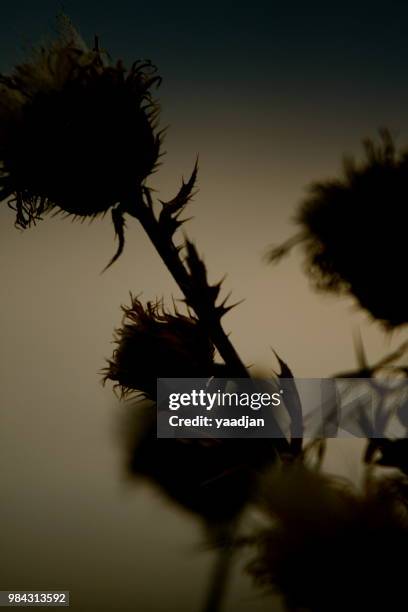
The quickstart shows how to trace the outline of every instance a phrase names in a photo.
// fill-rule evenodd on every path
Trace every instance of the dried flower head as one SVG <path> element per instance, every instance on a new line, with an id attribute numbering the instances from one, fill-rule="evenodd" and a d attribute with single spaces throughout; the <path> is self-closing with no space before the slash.
<path id="1" fill-rule="evenodd" d="M 301 226 L 301 233 L 271 253 L 271 259 L 277 259 L 299 241 L 303 242 L 306 252 L 307 269 L 317 288 L 355 296 L 361 306 L 389 328 L 408 323 L 408 296 L 404 288 L 404 279 L 406 275 L 406 232 L 408 223 L 408 151 L 397 152 L 389 132 L 383 129 L 379 144 L 368 139 L 364 144 L 366 159 L 359 164 L 352 159 L 345 159 L 342 178 L 313 183 L 308 195 L 302 204 L 296 218 L 297 223 Z"/>
<path id="2" fill-rule="evenodd" d="M 154 303 L 148 302 L 145 307 L 138 299 L 132 297 L 130 307 L 122 307 L 124 314 L 123 326 L 115 332 L 117 346 L 106 370 L 105 380 L 114 380 L 124 396 L 134 391 L 139 392 L 150 398 L 155 398 L 157 377 L 203 378 L 210 377 L 215 373 L 214 356 L 214 346 L 198 319 L 178 313 L 172 314 L 168 313 L 160 302 Z"/>
<path id="3" fill-rule="evenodd" d="M 160 135 L 155 132 L 158 115 L 158 107 L 151 97 L 150 89 L 160 81 L 155 68 L 150 62 L 136 61 L 128 71 L 120 61 L 113 65 L 96 40 L 94 49 L 88 49 L 72 26 L 66 25 L 57 41 L 33 51 L 33 57 L 26 63 L 16 66 L 10 76 L 0 75 L 0 200 L 7 200 L 16 211 L 16 225 L 25 228 L 36 222 L 43 213 L 53 210 L 84 218 L 104 214 L 111 208 L 117 233 L 123 232 L 123 211 L 132 214 L 131 202 L 136 205 L 146 178 L 155 168 L 160 152 Z"/>
<path id="4" fill-rule="evenodd" d="M 213 438 L 191 439 L 157 439 L 156 407 L 142 402 L 136 404 L 127 407 L 123 425 L 126 467 L 128 474 L 137 479 L 143 479 L 152 484 L 168 499 L 180 507 L 203 519 L 206 525 L 212 528 L 229 522 L 249 503 L 256 498 L 260 479 L 265 468 L 276 461 L 277 454 L 273 442 L 269 439 L 217 439 Z"/>
<path id="5" fill-rule="evenodd" d="M 402 562 L 408 542 L 408 481 L 402 478 L 370 479 L 364 492 L 359 494 L 349 486 L 299 466 L 276 470 L 269 482 L 264 504 L 271 518 L 271 526 L 257 537 L 258 555 L 248 568 L 260 585 L 280 591 L 284 596 L 288 609 L 316 612 L 355 610 L 397 610 L 405 599 L 405 568 Z"/>

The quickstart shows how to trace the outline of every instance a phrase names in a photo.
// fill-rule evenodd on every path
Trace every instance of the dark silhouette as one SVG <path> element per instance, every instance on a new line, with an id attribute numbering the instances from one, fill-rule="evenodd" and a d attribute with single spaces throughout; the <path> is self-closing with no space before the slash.
<path id="1" fill-rule="evenodd" d="M 96 217 L 111 210 L 115 230 L 119 240 L 119 248 L 111 263 L 121 254 L 124 242 L 124 212 L 135 216 L 135 209 L 148 190 L 145 180 L 156 168 L 160 154 L 162 132 L 156 131 L 159 109 L 151 94 L 151 88 L 161 82 L 152 63 L 137 61 L 127 70 L 120 60 L 114 65 L 100 48 L 97 38 L 92 50 L 83 44 L 73 29 L 65 29 L 64 35 L 47 48 L 39 48 L 28 63 L 17 66 L 11 76 L 0 75 L 0 97 L 3 110 L 0 114 L 0 159 L 2 163 L 0 183 L 0 200 L 9 199 L 9 205 L 16 210 L 16 226 L 26 228 L 40 219 L 45 212 L 60 212 L 82 219 Z"/>
<path id="2" fill-rule="evenodd" d="M 124 314 L 123 326 L 117 330 L 116 337 L 117 347 L 105 371 L 105 380 L 111 380 L 120 388 L 122 396 L 138 392 L 151 399 L 156 399 L 157 377 L 209 378 L 222 371 L 222 365 L 214 363 L 214 347 L 204 327 L 196 317 L 183 315 L 176 311 L 175 314 L 169 314 L 161 303 L 147 303 L 145 308 L 137 298 L 132 298 L 130 307 L 122 307 Z"/>
<path id="3" fill-rule="evenodd" d="M 96 37 L 93 50 L 88 48 L 69 23 L 58 41 L 37 51 L 30 62 L 17 66 L 11 76 L 0 75 L 0 198 L 16 211 L 16 226 L 26 229 L 45 214 L 61 212 L 84 220 L 111 212 L 119 247 L 109 266 L 123 253 L 125 213 L 138 220 L 180 289 L 186 308 L 185 314 L 167 311 L 161 302 L 144 305 L 136 298 L 125 308 L 123 325 L 116 333 L 116 348 L 103 375 L 120 389 L 122 397 L 141 396 L 130 404 L 124 425 L 127 474 L 148 480 L 180 507 L 198 516 L 220 553 L 205 606 L 206 612 L 219 610 L 241 513 L 249 504 L 255 505 L 271 522 L 259 537 L 247 541 L 259 544 L 259 553 L 249 569 L 261 585 L 281 589 L 289 610 L 338 611 L 353 607 L 360 609 L 387 609 L 405 596 L 402 558 L 408 543 L 408 486 L 404 475 L 377 480 L 372 477 L 375 464 L 392 466 L 407 474 L 407 441 L 373 440 L 368 429 L 366 489 L 361 493 L 320 473 L 326 441 L 313 441 L 306 450 L 303 446 L 302 404 L 291 368 L 276 354 L 281 371 L 276 375 L 287 396 L 286 408 L 291 422 L 289 439 L 157 439 L 156 378 L 243 378 L 251 385 L 255 383 L 220 322 L 233 306 L 220 299 L 222 282 L 209 283 L 205 264 L 194 244 L 185 237 L 177 244 L 174 236 L 185 220 L 181 218 L 196 188 L 198 162 L 173 199 L 154 203 L 147 179 L 157 169 L 164 131 L 158 131 L 159 108 L 150 91 L 161 82 L 153 63 L 137 61 L 127 70 L 120 61 L 112 63 Z M 278 259 L 300 241 L 305 248 L 307 271 L 319 289 L 355 295 L 361 306 L 390 329 L 408 323 L 408 297 L 404 289 L 406 258 L 405 236 L 408 217 L 408 152 L 398 153 L 387 130 L 381 131 L 381 144 L 365 141 L 366 161 L 345 160 L 343 177 L 313 184 L 296 217 L 301 232 L 271 253 L 271 260 Z M 406 344 L 371 367 L 367 364 L 361 342 L 358 348 L 358 368 L 340 376 L 371 378 L 405 354 Z M 328 381 L 321 398 L 329 415 L 338 409 L 332 381 Z M 318 452 L 314 471 L 308 466 L 308 448 Z M 385 432 L 386 417 L 379 413 L 376 431 Z M 402 424 L 408 423 L 403 405 L 398 412 Z M 373 379 L 372 384 L 382 395 L 382 385 Z M 406 376 L 405 365 L 398 368 Z"/>
<path id="4" fill-rule="evenodd" d="M 301 465 L 297 465 L 274 471 L 265 483 L 264 495 L 259 501 L 270 521 L 270 527 L 261 531 L 250 543 L 256 544 L 258 552 L 248 569 L 260 586 L 268 590 L 278 590 L 283 594 L 287 608 L 292 612 L 308 611 L 313 612 L 343 612 L 347 610 L 400 610 L 406 598 L 406 586 L 404 560 L 408 543 L 408 481 L 405 477 L 369 478 L 363 492 L 357 492 L 347 483 L 326 477 Z"/>
<path id="5" fill-rule="evenodd" d="M 125 442 L 127 472 L 133 476 L 147 479 L 162 491 L 171 500 L 185 509 L 201 517 L 212 542 L 216 542 L 223 532 L 221 527 L 226 527 L 241 511 L 245 506 L 256 498 L 259 482 L 265 469 L 276 461 L 277 455 L 271 440 L 253 439 L 218 439 L 214 438 L 192 439 L 158 439 L 156 427 L 156 406 L 136 404 L 130 407 L 122 428 Z"/>
<path id="6" fill-rule="evenodd" d="M 162 305 L 148 303 L 145 308 L 138 299 L 132 299 L 131 307 L 123 309 L 125 314 L 122 326 L 117 332 L 117 346 L 105 372 L 105 379 L 115 382 L 122 395 L 128 397 L 140 394 L 152 403 L 134 402 L 129 409 L 129 417 L 124 428 L 127 453 L 127 465 L 131 474 L 147 477 L 177 503 L 201 516 L 212 530 L 237 515 L 253 497 L 259 477 L 265 467 L 277 459 L 276 446 L 273 440 L 252 439 L 219 439 L 211 438 L 186 440 L 157 438 L 156 423 L 156 394 L 157 377 L 186 378 L 229 377 L 226 365 L 214 362 L 214 347 L 200 321 L 196 317 L 183 315 L 177 311 L 173 314 L 166 312 Z"/>
<path id="7" fill-rule="evenodd" d="M 270 253 L 270 260 L 276 260 L 284 255 L 297 243 L 302 242 L 306 256 L 306 270 L 317 288 L 342 294 L 349 293 L 356 297 L 361 306 L 388 328 L 392 328 L 408 323 L 408 298 L 403 286 L 406 273 L 406 230 L 408 222 L 408 151 L 397 152 L 388 130 L 382 130 L 379 145 L 369 139 L 364 143 L 366 159 L 359 164 L 350 158 L 344 159 L 343 177 L 314 183 L 309 187 L 309 193 L 301 205 L 296 215 L 296 223 L 302 228 L 300 233 Z"/>

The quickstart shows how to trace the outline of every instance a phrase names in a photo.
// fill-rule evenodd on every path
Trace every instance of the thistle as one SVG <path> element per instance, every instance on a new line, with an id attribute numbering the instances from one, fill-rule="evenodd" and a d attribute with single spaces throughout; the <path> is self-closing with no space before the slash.
<path id="1" fill-rule="evenodd" d="M 160 155 L 161 133 L 156 131 L 159 109 L 151 94 L 152 87 L 161 83 L 155 67 L 148 61 L 137 61 L 127 70 L 121 61 L 112 63 L 106 53 L 101 50 L 97 38 L 93 49 L 88 48 L 73 28 L 67 27 L 56 41 L 33 51 L 33 55 L 26 63 L 16 66 L 11 75 L 0 75 L 0 200 L 7 201 L 16 212 L 16 225 L 24 229 L 37 222 L 46 213 L 59 212 L 83 219 L 96 217 L 110 211 L 119 243 L 118 251 L 111 263 L 120 255 L 124 241 L 124 214 L 136 215 L 138 205 L 148 188 L 144 181 L 155 169 Z"/>
<path id="2" fill-rule="evenodd" d="M 139 401 L 128 409 L 123 424 L 123 437 L 125 444 L 125 462 L 127 473 L 137 480 L 144 479 L 160 491 L 166 499 L 201 519 L 212 542 L 217 538 L 228 525 L 237 518 L 245 507 L 256 499 L 258 488 L 263 471 L 277 460 L 277 453 L 271 440 L 253 439 L 219 439 L 213 438 L 191 439 L 157 439 L 156 405 L 142 405 Z"/>
<path id="3" fill-rule="evenodd" d="M 300 227 L 300 233 L 270 253 L 270 260 L 276 260 L 287 253 L 296 243 L 303 243 L 306 258 L 306 270 L 317 289 L 342 294 L 351 294 L 356 298 L 361 307 L 387 327 L 392 328 L 408 323 L 408 300 L 404 285 L 406 274 L 406 233 L 408 222 L 408 151 L 398 152 L 388 131 L 382 130 L 379 144 L 369 140 L 364 142 L 365 158 L 360 164 L 348 157 L 344 162 L 342 177 L 312 184 L 294 219 Z"/>
<path id="4" fill-rule="evenodd" d="M 125 214 L 137 219 L 180 290 L 187 312 L 170 311 L 160 302 L 144 304 L 132 297 L 130 306 L 123 307 L 124 319 L 115 336 L 116 347 L 103 374 L 119 388 L 122 398 L 140 394 L 149 404 L 129 411 L 126 426 L 127 472 L 153 482 L 167 498 L 201 518 L 221 550 L 204 612 L 219 611 L 239 519 L 244 508 L 256 504 L 270 522 L 257 539 L 258 553 L 250 569 L 259 583 L 282 591 L 289 609 L 324 612 L 345 566 L 352 569 L 350 581 L 331 606 L 332 610 L 344 610 L 353 596 L 361 609 L 385 601 L 391 579 L 404 581 L 403 572 L 393 558 L 396 550 L 401 557 L 408 542 L 408 486 L 405 477 L 368 482 L 363 494 L 307 468 L 302 436 L 304 429 L 301 400 L 291 368 L 276 354 L 281 373 L 276 374 L 284 391 L 291 432 L 276 439 L 157 439 L 156 378 L 250 378 L 250 374 L 223 327 L 223 318 L 233 306 L 221 296 L 222 282 L 210 283 L 205 262 L 194 243 L 177 232 L 185 221 L 182 216 L 196 189 L 198 162 L 173 199 L 153 201 L 153 191 L 147 183 L 161 156 L 162 131 L 158 131 L 159 107 L 151 92 L 161 81 L 151 61 L 136 61 L 128 70 L 121 61 L 112 62 L 96 38 L 90 49 L 67 21 L 58 40 L 35 51 L 28 62 L 17 66 L 11 75 L 0 75 L 0 198 L 16 211 L 16 225 L 25 230 L 50 212 L 90 220 L 110 211 L 119 246 L 109 265 L 121 255 L 124 245 Z M 318 288 L 353 295 L 372 316 L 391 328 L 408 322 L 408 300 L 403 289 L 408 188 L 408 152 L 397 152 L 389 134 L 383 130 L 380 144 L 365 142 L 366 159 L 360 164 L 347 159 L 342 178 L 313 184 L 296 217 L 301 232 L 273 252 L 270 259 L 277 259 L 301 241 L 305 249 L 307 270 Z M 380 444 L 369 443 L 365 458 L 371 469 L 381 452 L 379 464 L 396 467 L 407 473 L 406 445 L 383 439 Z M 347 373 L 347 377 L 372 376 L 404 354 L 405 345 L 373 366 L 360 359 L 359 370 Z M 310 443 L 318 454 L 317 468 L 323 460 L 325 445 L 321 440 Z M 371 576 L 376 586 L 375 598 L 362 589 Z M 405 406 L 400 415 L 401 422 L 408 423 Z"/>
<path id="5" fill-rule="evenodd" d="M 266 484 L 260 504 L 270 525 L 248 540 L 258 550 L 248 569 L 257 583 L 265 589 L 281 593 L 290 612 L 301 610 L 312 612 L 341 611 L 351 608 L 357 610 L 373 610 L 398 609 L 405 598 L 405 570 L 401 562 L 408 544 L 408 483 L 405 477 L 368 478 L 362 491 L 356 491 L 350 484 L 313 472 L 302 466 L 294 466 L 274 470 Z"/>
<path id="6" fill-rule="evenodd" d="M 130 414 L 131 422 L 127 418 L 125 430 L 128 468 L 131 474 L 147 478 L 176 503 L 202 517 L 208 525 L 215 526 L 238 514 L 254 495 L 259 475 L 268 464 L 275 461 L 277 456 L 274 444 L 267 440 L 213 439 L 179 440 L 157 439 L 156 406 L 146 406 L 137 401 Z M 124 314 L 122 325 L 116 332 L 116 347 L 105 371 L 105 379 L 114 382 L 124 397 L 141 396 L 155 403 L 157 379 L 161 377 L 174 378 L 196 378 L 227 377 L 228 371 L 224 364 L 216 363 L 214 357 L 214 347 L 205 328 L 198 319 L 190 314 L 184 315 L 175 310 L 174 314 L 167 311 L 161 303 L 147 303 L 145 307 L 137 298 L 132 298 L 130 307 L 122 307 Z"/>
<path id="7" fill-rule="evenodd" d="M 156 378 L 165 377 L 208 378 L 215 375 L 216 369 L 214 362 L 214 346 L 202 325 L 196 317 L 183 315 L 178 312 L 171 314 L 166 311 L 162 303 L 147 303 L 145 308 L 138 299 L 132 297 L 130 307 L 123 307 L 124 317 L 122 327 L 116 331 L 116 348 L 105 372 L 105 380 L 111 380 L 120 388 L 122 396 L 138 392 L 151 399 L 156 399 Z"/>

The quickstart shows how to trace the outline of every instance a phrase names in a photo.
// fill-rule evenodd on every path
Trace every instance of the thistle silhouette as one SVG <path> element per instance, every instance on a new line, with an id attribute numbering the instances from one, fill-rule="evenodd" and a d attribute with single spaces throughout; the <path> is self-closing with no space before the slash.
<path id="1" fill-rule="evenodd" d="M 97 40 L 93 50 L 89 50 L 69 21 L 59 39 L 47 47 L 36 51 L 31 61 L 16 67 L 12 76 L 0 76 L 0 198 L 16 210 L 16 223 L 24 229 L 52 210 L 84 218 L 92 218 L 111 210 L 119 248 L 107 268 L 121 255 L 124 245 L 124 213 L 137 218 L 184 295 L 186 303 L 196 314 L 222 357 L 236 377 L 248 377 L 248 372 L 222 328 L 221 319 L 232 307 L 223 302 L 216 305 L 222 284 L 209 285 L 206 269 L 193 243 L 185 239 L 184 244 L 174 245 L 174 234 L 184 222 L 180 217 L 193 194 L 199 166 L 196 162 L 189 181 L 182 183 L 176 196 L 169 201 L 160 201 L 160 214 L 156 215 L 150 189 L 144 180 L 155 170 L 159 158 L 162 133 L 156 131 L 159 108 L 151 95 L 151 87 L 161 82 L 151 62 L 136 61 L 128 72 L 120 61 L 113 65 L 107 62 Z M 34 142 L 37 154 L 32 154 Z"/>
<path id="2" fill-rule="evenodd" d="M 362 307 L 389 329 L 408 323 L 408 300 L 404 285 L 406 274 L 406 231 L 408 219 L 408 151 L 397 152 L 394 142 L 388 130 L 382 129 L 379 144 L 371 140 L 364 141 L 365 160 L 358 164 L 351 157 L 344 160 L 342 177 L 334 179 L 312 183 L 307 196 L 299 207 L 295 221 L 302 231 L 269 253 L 269 261 L 277 261 L 299 243 L 303 245 L 306 257 L 306 270 L 319 290 L 353 295 Z"/>
<path id="3" fill-rule="evenodd" d="M 156 400 L 157 377 L 190 378 L 209 377 L 217 375 L 223 367 L 214 363 L 214 346 L 201 322 L 195 317 L 182 315 L 176 311 L 174 315 L 167 312 L 161 303 L 147 303 L 146 308 L 138 299 L 131 297 L 131 307 L 123 307 L 124 319 L 122 326 L 116 333 L 117 346 L 105 372 L 105 381 L 112 380 L 120 390 L 123 398 L 137 392 L 147 398 Z"/>
<path id="4" fill-rule="evenodd" d="M 330 609 L 346 609 L 352 588 L 361 609 L 383 603 L 392 580 L 403 582 L 401 566 L 389 561 L 396 550 L 403 554 L 408 540 L 407 483 L 404 475 L 380 481 L 371 478 L 375 464 L 392 466 L 407 474 L 406 441 L 372 440 L 368 431 L 366 487 L 362 495 L 320 474 L 326 444 L 320 439 L 303 448 L 302 404 L 291 368 L 275 353 L 281 371 L 275 375 L 285 389 L 290 427 L 289 439 L 234 439 L 166 440 L 156 438 L 156 382 L 158 377 L 189 378 L 250 378 L 250 374 L 223 328 L 222 319 L 234 305 L 221 298 L 222 281 L 210 284 L 205 264 L 192 240 L 178 235 L 185 211 L 197 188 L 198 160 L 173 199 L 153 201 L 153 190 L 147 182 L 159 164 L 163 134 L 158 128 L 160 108 L 151 91 L 161 80 L 152 62 L 137 60 L 127 70 L 121 61 L 113 63 L 96 38 L 92 48 L 88 47 L 64 16 L 59 39 L 35 51 L 29 61 L 16 67 L 12 75 L 0 75 L 0 196 L 16 213 L 16 226 L 25 229 L 50 213 L 92 219 L 110 211 L 119 247 L 107 268 L 123 253 L 126 214 L 138 220 L 182 293 L 185 312 L 167 310 L 163 302 L 144 304 L 132 296 L 130 306 L 123 307 L 124 319 L 115 336 L 116 348 L 104 371 L 104 381 L 111 381 L 130 402 L 126 424 L 126 465 L 129 474 L 154 482 L 168 499 L 199 517 L 220 552 L 204 608 L 206 612 L 219 611 L 242 512 L 251 503 L 271 521 L 267 530 L 247 542 L 260 548 L 250 570 L 259 583 L 281 590 L 290 610 L 324 611 L 335 587 L 334 580 L 345 568 L 356 540 L 363 552 L 350 560 L 353 573 L 350 584 Z M 361 306 L 390 329 L 408 323 L 407 298 L 403 290 L 408 187 L 408 152 L 398 153 L 388 132 L 382 131 L 380 144 L 365 142 L 365 162 L 345 161 L 343 178 L 313 184 L 296 217 L 301 232 L 270 253 L 270 260 L 279 259 L 300 241 L 305 248 L 308 272 L 319 289 L 353 294 Z M 358 368 L 336 377 L 372 377 L 405 354 L 406 344 L 373 366 L 367 364 L 361 342 L 357 347 Z M 378 600 L 364 593 L 369 568 L 373 572 Z M 318 463 L 312 471 L 307 463 L 309 449 L 318 450 Z M 404 407 L 400 407 L 400 422 L 408 423 Z M 374 569 L 370 561 L 374 556 L 380 561 Z M 406 378 L 407 368 L 402 365 L 399 369 Z M 381 394 L 379 382 L 371 382 Z"/>
<path id="5" fill-rule="evenodd" d="M 282 592 L 288 612 L 296 612 L 302 610 L 313 612 L 354 610 L 398 610 L 406 598 L 404 570 L 400 560 L 404 556 L 408 542 L 408 480 L 402 476 L 376 478 L 369 476 L 362 491 L 358 491 L 348 483 L 325 476 L 302 465 L 293 465 L 273 472 L 267 481 L 259 502 L 270 525 L 243 542 L 256 547 L 257 553 L 248 567 L 249 572 L 264 590 Z"/>
<path id="6" fill-rule="evenodd" d="M 115 231 L 119 241 L 118 251 L 109 265 L 119 257 L 124 245 L 124 213 L 137 217 L 138 204 L 150 191 L 144 182 L 157 166 L 163 132 L 157 132 L 159 108 L 152 98 L 151 89 L 161 81 L 150 61 L 137 61 L 127 70 L 120 60 L 114 64 L 100 48 L 97 37 L 93 49 L 86 46 L 72 27 L 65 27 L 59 38 L 48 46 L 35 49 L 29 62 L 16 67 L 10 76 L 0 74 L 0 200 L 8 200 L 10 206 L 16 210 L 16 225 L 23 229 L 37 222 L 45 213 L 58 212 L 82 219 L 93 218 L 111 211 Z"/>

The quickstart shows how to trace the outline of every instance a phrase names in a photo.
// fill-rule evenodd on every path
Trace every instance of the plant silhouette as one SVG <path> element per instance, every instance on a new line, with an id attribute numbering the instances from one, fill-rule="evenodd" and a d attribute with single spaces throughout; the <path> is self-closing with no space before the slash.
<path id="1" fill-rule="evenodd" d="M 387 130 L 380 130 L 380 143 L 369 140 L 364 141 L 366 159 L 358 164 L 351 158 L 344 158 L 343 177 L 312 183 L 295 217 L 296 224 L 300 226 L 300 233 L 270 252 L 270 261 L 277 261 L 297 243 L 302 243 L 306 257 L 306 270 L 318 289 L 342 294 L 347 293 L 352 294 L 363 308 L 388 328 L 394 328 L 408 323 L 408 301 L 403 285 L 406 274 L 406 230 L 408 219 L 408 151 L 397 152 L 393 139 Z"/>
<path id="2" fill-rule="evenodd" d="M 363 491 L 357 491 L 348 483 L 325 476 L 302 465 L 294 465 L 275 470 L 266 482 L 260 503 L 269 519 L 269 526 L 245 543 L 257 546 L 257 554 L 247 568 L 261 587 L 268 590 L 278 590 L 283 594 L 287 608 L 292 612 L 307 610 L 313 612 L 353 610 L 399 610 L 406 597 L 404 570 L 401 560 L 404 556 L 408 540 L 408 480 L 404 477 L 367 478 Z"/>
<path id="3" fill-rule="evenodd" d="M 159 165 L 163 133 L 159 128 L 159 106 L 151 92 L 161 81 L 152 62 L 136 60 L 128 70 L 121 61 L 113 63 L 97 39 L 90 49 L 64 16 L 59 39 L 35 51 L 28 62 L 17 66 L 11 75 L 0 75 L 0 199 L 16 211 L 16 226 L 25 229 L 50 213 L 92 219 L 110 211 L 119 246 L 108 267 L 123 253 L 125 214 L 138 220 L 181 292 L 185 311 L 167 309 L 163 301 L 144 304 L 132 296 L 130 306 L 123 307 L 124 319 L 115 335 L 116 347 L 104 371 L 104 381 L 112 382 L 128 402 L 123 436 L 128 474 L 152 481 L 175 504 L 199 517 L 219 555 L 204 608 L 205 612 L 217 612 L 221 607 L 232 554 L 244 542 L 258 549 L 249 571 L 261 585 L 281 591 L 289 610 L 327 611 L 344 610 L 352 600 L 358 609 L 386 609 L 388 601 L 403 601 L 404 567 L 399 563 L 408 543 L 407 442 L 386 439 L 384 419 L 381 441 L 367 430 L 366 481 L 362 493 L 321 473 L 326 441 L 318 440 L 304 446 L 302 405 L 294 374 L 288 365 L 275 353 L 280 369 L 273 378 L 285 386 L 290 434 L 274 439 L 157 439 L 157 378 L 243 378 L 254 381 L 221 323 L 234 304 L 221 297 L 222 281 L 210 284 L 206 267 L 195 244 L 179 232 L 186 209 L 197 188 L 198 160 L 173 199 L 153 202 L 153 189 L 147 182 Z M 313 183 L 295 218 L 301 232 L 270 253 L 270 260 L 277 260 L 299 242 L 305 247 L 307 271 L 319 289 L 352 294 L 363 308 L 389 329 L 408 323 L 408 299 L 403 289 L 406 264 L 405 234 L 407 224 L 408 152 L 397 152 L 388 131 L 382 130 L 380 143 L 365 141 L 366 159 L 360 164 L 346 159 L 342 178 Z M 358 368 L 332 377 L 369 378 L 379 393 L 383 392 L 375 376 L 387 367 L 407 377 L 407 366 L 393 366 L 406 353 L 406 344 L 370 368 L 361 343 L 357 345 Z M 240 538 L 240 518 L 250 504 L 269 522 L 259 535 Z M 380 464 L 400 469 L 397 476 L 377 479 L 373 474 Z M 399 406 L 399 419 L 407 427 L 405 406 Z M 310 467 L 310 450 L 317 450 L 318 462 Z"/>
<path id="4" fill-rule="evenodd" d="M 93 49 L 88 48 L 72 27 L 65 27 L 61 36 L 49 46 L 36 49 L 28 62 L 17 66 L 11 76 L 0 75 L 0 156 L 2 163 L 0 183 L 0 200 L 8 199 L 10 206 L 16 210 L 16 226 L 25 228 L 37 222 L 45 213 L 58 212 L 82 219 L 96 217 L 110 211 L 119 243 L 118 251 L 110 263 L 119 257 L 124 245 L 124 213 L 135 216 L 139 201 L 149 194 L 144 180 L 155 170 L 158 162 L 163 132 L 156 131 L 159 108 L 152 98 L 151 89 L 161 82 L 151 62 L 135 61 L 129 70 L 119 61 L 114 65 L 100 48 L 97 38 Z"/>

